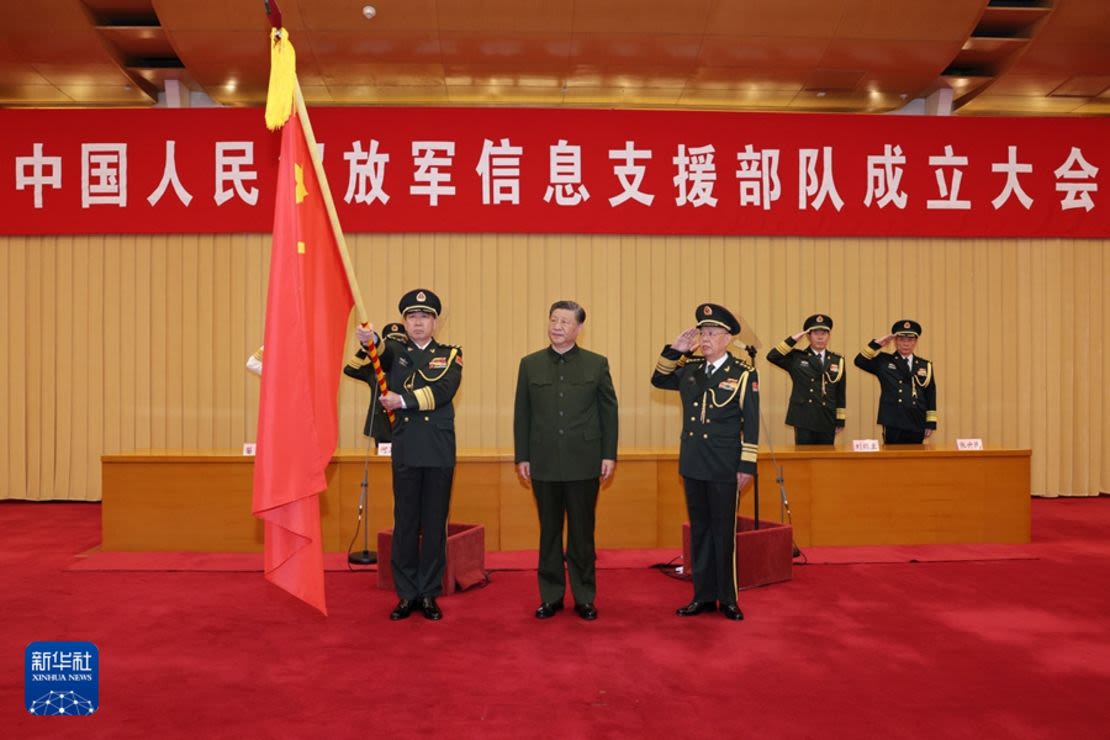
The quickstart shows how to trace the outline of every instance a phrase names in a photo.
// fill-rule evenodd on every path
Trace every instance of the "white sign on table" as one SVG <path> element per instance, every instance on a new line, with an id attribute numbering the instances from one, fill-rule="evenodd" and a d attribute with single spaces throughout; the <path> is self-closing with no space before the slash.
<path id="1" fill-rule="evenodd" d="M 981 438 L 969 438 L 965 439 L 956 439 L 956 449 L 960 451 L 974 451 L 983 450 L 983 443 Z"/>
<path id="2" fill-rule="evenodd" d="M 880 451 L 880 447 L 879 440 L 875 439 L 854 439 L 852 448 L 854 452 L 876 452 Z"/>

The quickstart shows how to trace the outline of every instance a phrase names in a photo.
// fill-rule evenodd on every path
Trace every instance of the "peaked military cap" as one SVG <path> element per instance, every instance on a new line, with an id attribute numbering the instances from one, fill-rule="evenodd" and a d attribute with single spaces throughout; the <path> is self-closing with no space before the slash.
<path id="1" fill-rule="evenodd" d="M 894 322 L 890 332 L 896 336 L 912 336 L 919 337 L 922 333 L 922 327 L 918 322 L 911 320 L 905 319 Z"/>
<path id="2" fill-rule="evenodd" d="M 724 328 L 732 335 L 738 335 L 741 330 L 740 324 L 733 314 L 725 307 L 711 303 L 703 303 L 697 307 L 695 314 L 698 327 L 709 326 L 716 326 Z"/>
<path id="3" fill-rule="evenodd" d="M 415 289 L 403 295 L 399 303 L 399 309 L 402 315 L 415 311 L 430 313 L 434 316 L 438 317 L 442 309 L 441 301 L 435 293 L 426 289 Z"/>
<path id="4" fill-rule="evenodd" d="M 407 340 L 407 333 L 403 324 L 395 322 L 384 325 L 382 332 L 382 336 L 387 339 L 392 339 L 398 341 L 403 341 Z"/>
<path id="5" fill-rule="evenodd" d="M 806 319 L 803 326 L 803 331 L 808 332 L 816 329 L 830 331 L 833 327 L 833 320 L 826 315 L 820 314 L 815 314 Z"/>

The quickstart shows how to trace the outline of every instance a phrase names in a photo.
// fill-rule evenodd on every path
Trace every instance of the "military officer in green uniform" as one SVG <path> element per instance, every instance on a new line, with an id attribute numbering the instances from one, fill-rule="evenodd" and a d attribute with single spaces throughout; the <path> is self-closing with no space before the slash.
<path id="1" fill-rule="evenodd" d="M 719 608 L 726 618 L 739 621 L 745 618 L 737 603 L 736 550 L 737 509 L 740 491 L 753 480 L 757 461 L 759 418 L 758 373 L 748 362 L 727 352 L 728 345 L 742 328 L 728 308 L 706 302 L 696 308 L 696 326 L 685 331 L 661 351 L 651 382 L 656 387 L 680 392 L 683 418 L 678 469 L 683 479 L 690 524 L 694 597 L 692 602 L 676 611 L 677 616 L 688 617 Z M 696 343 L 700 347 L 701 357 L 691 354 Z"/>
<path id="2" fill-rule="evenodd" d="M 846 419 L 846 398 L 845 365 L 843 356 L 827 349 L 833 320 L 824 314 L 816 314 L 805 319 L 802 331 L 785 339 L 769 351 L 767 360 L 790 373 L 793 384 L 785 423 L 794 427 L 796 445 L 834 445 L 836 435 L 844 427 Z M 795 346 L 802 337 L 808 337 L 809 346 L 803 350 Z"/>
<path id="3" fill-rule="evenodd" d="M 923 328 L 917 321 L 905 319 L 893 323 L 890 334 L 873 340 L 854 359 L 855 366 L 878 377 L 881 390 L 877 423 L 883 426 L 884 442 L 888 444 L 920 444 L 935 431 L 937 425 L 936 382 L 932 363 L 914 353 Z M 897 350 L 893 353 L 880 351 L 893 338 Z"/>
<path id="4" fill-rule="evenodd" d="M 414 289 L 400 299 L 399 308 L 408 337 L 407 343 L 385 338 L 380 356 L 390 390 L 381 397 L 381 405 L 395 414 L 391 455 L 394 499 L 394 526 L 390 564 L 399 601 L 389 617 L 394 620 L 405 619 L 418 608 L 429 621 L 442 619 L 442 611 L 435 599 L 441 593 L 446 563 L 446 531 L 456 454 L 453 399 L 461 382 L 463 361 L 461 347 L 439 344 L 433 337 L 442 307 L 440 298 L 428 289 Z M 356 331 L 362 343 L 373 340 L 372 329 Z"/>
<path id="5" fill-rule="evenodd" d="M 534 616 L 546 620 L 562 609 L 568 573 L 576 611 L 583 620 L 596 620 L 595 511 L 600 483 L 612 476 L 615 467 L 618 435 L 617 400 L 606 357 L 579 347 L 576 341 L 587 315 L 582 307 L 572 301 L 557 301 L 549 309 L 548 328 L 549 347 L 523 357 L 519 367 L 514 410 L 515 460 L 519 476 L 533 487 L 540 523 L 538 578 L 541 603 Z M 563 548 L 564 517 L 567 525 L 567 542 L 565 556 Z"/>
<path id="6" fill-rule="evenodd" d="M 379 388 L 374 369 L 368 354 L 368 346 L 360 345 L 355 354 L 344 367 L 345 375 L 365 382 L 370 388 L 371 396 L 364 428 L 364 435 L 372 438 L 378 443 L 389 443 L 392 439 L 392 432 L 387 415 L 379 402 Z M 386 340 L 391 340 L 402 343 L 407 343 L 407 336 L 403 324 L 395 322 L 386 325 L 382 331 L 382 337 Z"/>

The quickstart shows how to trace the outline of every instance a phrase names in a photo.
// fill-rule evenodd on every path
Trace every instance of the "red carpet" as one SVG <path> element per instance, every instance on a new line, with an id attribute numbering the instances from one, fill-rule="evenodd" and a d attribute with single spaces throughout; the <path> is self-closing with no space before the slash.
<path id="1" fill-rule="evenodd" d="M 68 570 L 93 571 L 262 571 L 262 553 L 235 553 L 165 552 L 103 552 L 98 547 L 79 554 L 68 566 Z M 657 563 L 665 562 L 681 554 L 676 550 L 648 549 L 599 550 L 597 565 L 599 569 L 645 568 Z M 486 554 L 486 568 L 493 571 L 512 570 L 536 570 L 536 550 L 520 551 L 493 552 Z M 347 571 L 353 568 L 376 570 L 377 566 L 349 566 L 346 553 L 325 553 L 325 571 Z"/>
<path id="2" fill-rule="evenodd" d="M 950 562 L 986 560 L 1034 559 L 1047 551 L 1041 546 L 1029 545 L 981 544 L 948 544 L 940 545 L 858 546 L 835 546 L 807 547 L 804 552 L 804 560 L 810 565 L 827 564 L 880 563 Z"/>
<path id="3" fill-rule="evenodd" d="M 4 607 L 0 631 L 0 724 L 8 737 L 359 737 L 386 737 L 426 732 L 449 737 L 661 737 L 716 735 L 794 737 L 1102 738 L 1110 721 L 1106 698 L 1110 683 L 1110 547 L 1110 498 L 1092 500 L 1033 501 L 1035 558 L 952 562 L 815 565 L 795 568 L 794 581 L 742 594 L 746 622 L 732 624 L 713 614 L 682 620 L 671 613 L 690 597 L 690 585 L 645 568 L 605 569 L 599 575 L 599 621 L 586 624 L 569 612 L 543 623 L 530 617 L 537 599 L 534 571 L 496 571 L 489 586 L 444 600 L 445 619 L 436 625 L 417 617 L 395 624 L 387 620 L 393 597 L 373 587 L 374 574 L 328 572 L 329 619 L 322 617 L 250 572 L 130 572 L 69 570 L 76 556 L 99 541 L 97 505 L 0 503 L 0 586 Z M 22 711 L 22 654 L 28 641 L 53 639 L 95 641 L 102 659 L 101 711 L 93 717 L 33 718 Z"/>

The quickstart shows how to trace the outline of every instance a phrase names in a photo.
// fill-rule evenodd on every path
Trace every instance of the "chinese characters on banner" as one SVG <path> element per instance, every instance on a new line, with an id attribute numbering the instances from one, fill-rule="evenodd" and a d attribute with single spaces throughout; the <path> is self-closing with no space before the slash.
<path id="1" fill-rule="evenodd" d="M 1104 237 L 1110 235 L 1110 138 L 1105 119 L 985 118 L 514 109 L 326 108 L 312 112 L 340 216 L 347 232 L 539 232 L 865 236 L 1029 236 Z M 94 233 L 265 232 L 271 229 L 278 136 L 265 131 L 260 111 L 248 109 L 160 110 L 0 111 L 0 160 L 4 234 Z"/>

